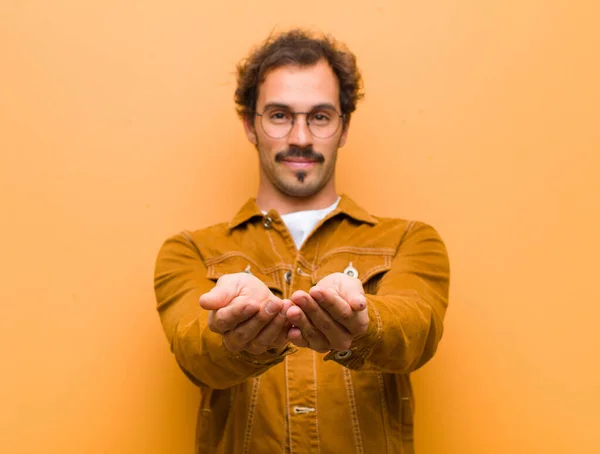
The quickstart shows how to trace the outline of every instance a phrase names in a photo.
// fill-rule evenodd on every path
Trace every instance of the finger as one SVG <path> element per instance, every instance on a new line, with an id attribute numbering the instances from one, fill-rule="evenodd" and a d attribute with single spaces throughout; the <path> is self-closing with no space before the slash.
<path id="1" fill-rule="evenodd" d="M 294 304 L 289 300 L 283 300 L 282 308 L 277 314 L 258 334 L 252 343 L 259 346 L 266 347 L 267 349 L 272 347 L 281 334 L 285 325 L 291 326 L 286 316 L 286 311 Z"/>
<path id="2" fill-rule="evenodd" d="M 286 321 L 284 325 L 280 331 L 276 339 L 273 341 L 272 346 L 274 348 L 278 348 L 282 347 L 288 343 L 288 332 L 289 330 L 292 326 L 290 322 Z"/>
<path id="3" fill-rule="evenodd" d="M 350 304 L 353 310 L 357 311 L 365 309 L 367 303 L 363 286 L 361 281 L 355 277 L 350 277 L 346 275 L 341 275 L 338 285 L 333 287 L 338 293 L 340 297 Z"/>
<path id="4" fill-rule="evenodd" d="M 362 285 L 357 279 L 352 279 L 359 285 L 352 285 L 348 288 L 344 289 L 340 288 L 339 292 L 333 288 L 321 288 L 317 286 L 310 289 L 309 294 L 318 302 L 324 298 L 323 290 L 330 290 L 349 304 L 353 311 L 365 310 L 367 302 Z"/>
<path id="5" fill-rule="evenodd" d="M 306 340 L 302 338 L 302 334 L 300 330 L 296 327 L 292 326 L 287 333 L 287 340 L 293 344 L 299 347 L 308 348 L 309 344 Z"/>
<path id="6" fill-rule="evenodd" d="M 336 321 L 346 328 L 348 332 L 353 333 L 362 332 L 364 327 L 364 320 L 366 315 L 366 311 L 354 311 L 350 305 L 332 288 L 318 289 L 312 288 L 309 293 L 324 310 Z M 362 313 L 362 317 L 357 315 Z"/>
<path id="7" fill-rule="evenodd" d="M 201 307 L 207 310 L 216 310 L 224 307 L 231 302 L 232 299 L 239 295 L 240 289 L 239 280 L 233 275 L 225 275 L 219 278 L 215 286 L 208 292 L 200 296 L 199 301 Z"/>
<path id="8" fill-rule="evenodd" d="M 309 295 L 304 292 L 299 296 L 295 294 L 292 297 L 297 296 L 294 300 L 295 304 L 300 307 L 315 328 L 320 331 L 322 335 L 326 338 L 331 348 L 338 350 L 344 350 L 350 347 L 352 337 L 346 328 L 334 319 Z"/>
<path id="9" fill-rule="evenodd" d="M 277 314 L 281 309 L 284 303 L 278 298 L 272 297 L 261 303 L 260 309 L 255 315 L 224 334 L 224 341 L 227 348 L 231 351 L 239 351 L 248 347 L 258 334 Z"/>
<path id="10" fill-rule="evenodd" d="M 302 337 L 307 341 L 310 348 L 319 352 L 323 352 L 327 351 L 331 348 L 325 336 L 317 329 L 314 326 L 301 309 L 297 306 L 292 306 L 287 312 L 287 317 L 293 325 L 301 331 Z"/>
<path id="11" fill-rule="evenodd" d="M 351 306 L 354 311 L 360 311 L 366 309 L 367 301 L 362 285 L 361 286 L 359 282 L 359 286 L 355 288 L 347 289 L 341 288 L 338 294 L 343 299 Z"/>
<path id="12" fill-rule="evenodd" d="M 247 351 L 254 354 L 260 354 L 265 352 L 271 349 L 278 349 L 285 346 L 288 342 L 287 337 L 287 333 L 291 325 L 286 321 L 284 326 L 275 339 L 276 340 L 271 341 L 269 345 L 263 345 L 259 344 L 255 341 L 251 342 L 246 348 Z"/>
<path id="13" fill-rule="evenodd" d="M 211 331 L 222 334 L 234 328 L 254 315 L 259 309 L 259 305 L 252 302 L 236 304 L 231 304 L 215 311 L 211 311 L 208 318 L 208 325 Z"/>

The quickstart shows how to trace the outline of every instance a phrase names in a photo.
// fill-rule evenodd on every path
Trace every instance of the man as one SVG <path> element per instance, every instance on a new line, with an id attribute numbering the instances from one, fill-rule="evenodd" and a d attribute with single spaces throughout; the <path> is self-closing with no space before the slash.
<path id="1" fill-rule="evenodd" d="M 346 143 L 351 115 L 360 96 L 360 77 L 353 55 L 333 39 L 313 36 L 299 29 L 269 38 L 239 66 L 236 100 L 248 140 L 257 148 L 260 165 L 260 181 L 256 198 L 251 198 L 229 222 L 192 232 L 184 232 L 165 241 L 156 263 L 155 288 L 161 320 L 179 366 L 201 390 L 195 449 L 199 453 L 414 453 L 412 430 L 413 398 L 408 375 L 432 358 L 441 336 L 448 295 L 449 267 L 445 247 L 436 232 L 424 223 L 371 216 L 346 196 L 336 194 L 335 167 L 338 148 Z"/>

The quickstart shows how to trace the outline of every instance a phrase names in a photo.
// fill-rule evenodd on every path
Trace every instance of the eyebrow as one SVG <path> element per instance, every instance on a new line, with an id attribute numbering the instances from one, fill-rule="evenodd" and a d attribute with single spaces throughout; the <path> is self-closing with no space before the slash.
<path id="1" fill-rule="evenodd" d="M 289 111 L 292 111 L 289 105 L 286 104 L 273 102 L 274 103 L 267 103 L 264 107 L 263 109 L 265 110 L 273 108 L 278 108 L 285 109 Z M 337 109 L 333 104 L 329 103 L 322 103 L 311 107 L 311 109 L 307 112 L 311 112 L 315 110 L 320 109 L 326 108 L 331 109 L 337 112 Z"/>

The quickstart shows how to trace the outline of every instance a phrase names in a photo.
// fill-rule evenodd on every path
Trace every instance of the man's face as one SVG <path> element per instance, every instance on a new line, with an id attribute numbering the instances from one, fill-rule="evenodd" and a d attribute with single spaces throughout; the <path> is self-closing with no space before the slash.
<path id="1" fill-rule="evenodd" d="M 331 111 L 341 112 L 339 101 L 339 84 L 336 76 L 326 61 L 322 60 L 312 66 L 302 67 L 289 65 L 272 70 L 260 86 L 256 111 L 264 117 L 257 116 L 244 122 L 246 132 L 249 140 L 255 144 L 259 153 L 261 183 L 267 185 L 279 192 L 294 197 L 310 197 L 329 185 L 334 185 L 334 174 L 338 148 L 345 143 L 348 129 L 343 126 L 341 118 L 336 118 L 340 125 L 330 137 L 322 138 L 317 137 L 307 128 L 306 115 L 298 115 L 289 134 L 280 138 L 272 138 L 282 134 L 274 134 L 266 125 L 271 118 L 276 123 L 289 112 L 315 112 L 312 123 L 315 130 L 322 118 L 319 113 L 321 108 L 329 106 Z"/>

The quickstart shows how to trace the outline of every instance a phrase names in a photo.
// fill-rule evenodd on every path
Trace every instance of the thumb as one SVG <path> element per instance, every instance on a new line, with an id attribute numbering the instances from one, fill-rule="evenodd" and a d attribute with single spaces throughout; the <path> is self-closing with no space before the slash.
<path id="1" fill-rule="evenodd" d="M 348 303 L 354 311 L 361 311 L 365 309 L 367 304 L 367 300 L 364 294 L 362 293 L 358 293 L 348 297 L 347 301 Z"/>
<path id="2" fill-rule="evenodd" d="M 202 308 L 208 310 L 217 310 L 228 305 L 233 298 L 238 295 L 235 287 L 225 285 L 221 285 L 217 281 L 217 285 L 208 292 L 200 296 L 199 303 Z"/>
<path id="3" fill-rule="evenodd" d="M 342 281 L 337 290 L 340 297 L 343 299 L 349 304 L 354 311 L 360 311 L 365 309 L 367 304 L 367 300 L 365 296 L 363 287 L 360 281 L 354 278 Z"/>

